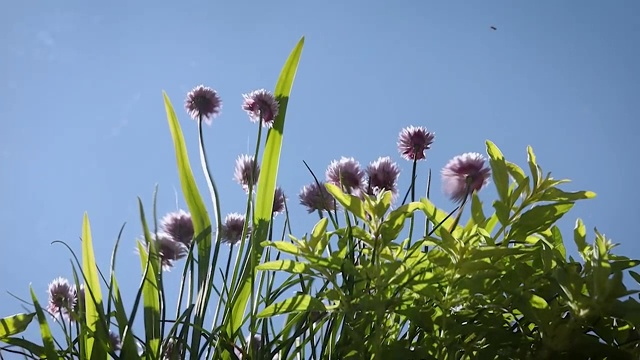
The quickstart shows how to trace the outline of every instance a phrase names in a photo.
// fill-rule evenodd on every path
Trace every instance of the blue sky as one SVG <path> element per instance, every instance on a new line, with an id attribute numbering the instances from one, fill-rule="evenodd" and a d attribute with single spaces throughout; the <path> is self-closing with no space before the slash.
<path id="1" fill-rule="evenodd" d="M 640 176 L 633 149 L 637 137 L 640 96 L 640 3 L 630 0 L 611 2 L 593 1 L 463 2 L 313 1 L 79 2 L 10 2 L 0 16 L 0 78 L 0 201 L 0 303 L 2 316 L 20 311 L 20 305 L 7 291 L 27 298 L 30 283 L 44 302 L 47 285 L 55 276 L 71 277 L 68 251 L 51 241 L 65 240 L 78 252 L 82 213 L 89 212 L 98 260 L 105 270 L 120 226 L 127 221 L 117 266 L 125 296 L 133 296 L 141 272 L 133 247 L 141 229 L 138 219 L 137 195 L 150 207 L 155 184 L 159 185 L 158 214 L 175 210 L 179 184 L 171 141 L 160 92 L 166 89 L 181 120 L 201 190 L 208 197 L 197 159 L 196 125 L 181 108 L 186 92 L 202 83 L 218 90 L 223 100 L 222 114 L 206 132 L 206 142 L 222 200 L 223 213 L 244 210 L 244 192 L 231 180 L 235 158 L 241 153 L 253 152 L 255 128 L 241 109 L 242 94 L 258 88 L 272 89 L 286 57 L 302 34 L 307 38 L 289 106 L 279 180 L 294 209 L 293 232 L 302 236 L 315 222 L 297 203 L 297 191 L 311 180 L 301 160 L 306 160 L 320 175 L 332 159 L 353 155 L 365 165 L 380 156 L 391 155 L 403 168 L 402 186 L 407 187 L 411 166 L 396 153 L 396 134 L 407 125 L 423 125 L 436 132 L 436 141 L 419 170 L 423 180 L 429 166 L 436 175 L 452 156 L 471 151 L 485 152 L 484 141 L 491 138 L 508 159 L 526 167 L 526 145 L 532 145 L 544 170 L 574 181 L 563 189 L 596 191 L 597 199 L 579 203 L 561 224 L 572 250 L 571 231 L 576 217 L 582 217 L 589 229 L 596 227 L 619 244 L 621 253 L 638 258 L 640 251 L 633 225 L 639 216 L 635 184 Z M 440 193 L 440 181 L 437 175 L 433 182 L 432 201 L 447 210 L 453 206 Z M 491 188 L 480 194 L 487 209 L 495 194 Z M 167 277 L 177 280 L 180 272 L 175 271 Z M 178 207 L 186 208 L 179 194 Z"/>

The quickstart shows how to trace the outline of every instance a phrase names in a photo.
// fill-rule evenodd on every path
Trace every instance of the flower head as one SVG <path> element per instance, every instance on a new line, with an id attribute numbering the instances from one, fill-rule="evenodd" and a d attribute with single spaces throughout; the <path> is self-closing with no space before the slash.
<path id="1" fill-rule="evenodd" d="M 243 94 L 244 101 L 242 107 L 246 111 L 253 122 L 259 122 L 262 115 L 263 126 L 268 127 L 272 127 L 274 121 L 279 111 L 279 104 L 273 94 L 264 89 L 260 89 L 247 94 Z"/>
<path id="2" fill-rule="evenodd" d="M 343 188 L 349 193 L 358 194 L 363 187 L 364 181 L 364 173 L 361 169 L 359 163 L 353 158 L 342 157 L 341 159 L 332 161 L 326 171 L 326 176 L 327 182 Z"/>
<path id="3" fill-rule="evenodd" d="M 203 85 L 199 85 L 188 93 L 185 102 L 185 108 L 192 119 L 197 120 L 203 119 L 209 126 L 211 123 L 213 118 L 219 114 L 222 107 L 222 103 L 220 98 L 216 91 Z"/>
<path id="4" fill-rule="evenodd" d="M 335 200 L 325 187 L 324 182 L 320 182 L 320 186 L 314 182 L 303 187 L 299 195 L 300 203 L 306 207 L 308 212 L 311 213 L 315 211 L 331 211 L 335 210 L 336 206 Z"/>
<path id="5" fill-rule="evenodd" d="M 170 236 L 164 233 L 158 233 L 156 238 L 152 240 L 160 258 L 161 263 L 163 270 L 168 271 L 173 267 L 174 262 L 183 258 L 187 255 L 188 251 L 185 245 L 170 238 Z"/>
<path id="6" fill-rule="evenodd" d="M 366 170 L 368 178 L 368 192 L 370 195 L 374 195 L 383 190 L 390 191 L 395 196 L 397 193 L 397 182 L 400 170 L 397 164 L 392 161 L 390 157 L 380 157 L 369 165 Z"/>
<path id="7" fill-rule="evenodd" d="M 191 215 L 183 210 L 167 214 L 162 220 L 162 230 L 173 240 L 181 243 L 188 247 L 189 247 L 193 239 L 194 231 Z"/>
<path id="8" fill-rule="evenodd" d="M 286 198 L 284 192 L 281 187 L 277 187 L 275 190 L 274 195 L 274 200 L 272 210 L 273 215 L 276 215 L 285 211 L 285 200 Z"/>
<path id="9" fill-rule="evenodd" d="M 231 244 L 229 245 L 234 245 L 240 241 L 242 237 L 243 230 L 245 223 L 245 215 L 237 213 L 231 213 L 226 216 L 223 224 L 221 229 L 222 241 Z M 250 233 L 250 228 L 248 228 L 247 233 Z"/>
<path id="10" fill-rule="evenodd" d="M 260 166 L 256 162 L 253 156 L 243 154 L 238 157 L 236 161 L 234 176 L 235 181 L 239 183 L 247 193 L 249 190 L 250 184 L 254 187 L 257 183 L 260 171 Z"/>
<path id="11" fill-rule="evenodd" d="M 121 348 L 121 341 L 119 335 L 111 330 L 109 330 L 109 341 L 111 346 L 114 351 L 120 350 Z"/>
<path id="12" fill-rule="evenodd" d="M 444 192 L 450 199 L 456 202 L 462 202 L 470 194 L 474 191 L 478 191 L 487 184 L 490 174 L 490 169 L 485 166 L 485 158 L 480 153 L 466 153 L 455 157 L 448 162 L 441 172 Z"/>
<path id="13" fill-rule="evenodd" d="M 425 150 L 429 149 L 434 140 L 435 136 L 434 133 L 430 132 L 424 127 L 418 127 L 410 126 L 403 129 L 400 134 L 398 140 L 398 149 L 403 158 L 407 160 L 418 160 L 425 159 Z"/>
<path id="14" fill-rule="evenodd" d="M 61 315 L 64 319 L 69 319 L 69 314 L 75 306 L 76 300 L 76 293 L 74 287 L 69 283 L 67 279 L 60 277 L 58 277 L 49 284 L 48 291 L 48 303 L 47 310 L 55 317 L 59 319 Z"/>

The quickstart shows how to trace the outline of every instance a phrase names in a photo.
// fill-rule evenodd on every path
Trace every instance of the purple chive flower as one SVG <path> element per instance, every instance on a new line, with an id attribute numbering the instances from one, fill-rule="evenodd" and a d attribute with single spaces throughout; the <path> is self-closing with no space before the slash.
<path id="1" fill-rule="evenodd" d="M 74 287 L 73 288 L 66 278 L 58 277 L 49 284 L 48 291 L 48 302 L 47 311 L 52 314 L 56 318 L 60 318 L 60 316 L 66 319 L 70 319 L 69 314 L 72 309 L 74 309 L 76 301 L 76 295 Z"/>
<path id="2" fill-rule="evenodd" d="M 425 159 L 425 150 L 429 149 L 435 138 L 435 134 L 429 131 L 424 127 L 418 127 L 410 126 L 403 129 L 399 135 L 398 142 L 398 148 L 400 153 L 404 159 L 413 161 L 414 159 L 417 160 Z"/>
<path id="3" fill-rule="evenodd" d="M 260 89 L 247 94 L 243 94 L 244 101 L 242 107 L 246 111 L 253 122 L 259 122 L 262 115 L 263 126 L 268 127 L 272 127 L 274 121 L 279 111 L 279 104 L 273 94 L 264 89 Z"/>
<path id="4" fill-rule="evenodd" d="M 326 176 L 327 182 L 341 187 L 351 194 L 359 194 L 359 193 L 363 187 L 364 173 L 361 169 L 359 163 L 353 158 L 342 157 L 341 159 L 332 161 L 326 171 Z"/>
<path id="5" fill-rule="evenodd" d="M 239 183 L 247 193 L 249 190 L 250 183 L 254 187 L 257 183 L 260 171 L 259 163 L 257 164 L 253 156 L 243 154 L 238 157 L 236 161 L 234 176 L 235 181 Z"/>
<path id="6" fill-rule="evenodd" d="M 480 153 L 466 153 L 455 157 L 448 162 L 441 172 L 444 192 L 450 199 L 456 202 L 462 202 L 470 194 L 474 191 L 478 191 L 489 182 L 490 169 L 485 166 L 485 158 Z"/>
<path id="7" fill-rule="evenodd" d="M 274 200 L 272 210 L 273 215 L 276 215 L 280 213 L 283 213 L 285 209 L 285 200 L 286 198 L 284 192 L 281 187 L 277 187 L 275 190 L 274 196 Z"/>
<path id="8" fill-rule="evenodd" d="M 222 241 L 231 245 L 234 245 L 240 241 L 242 237 L 243 230 L 245 223 L 245 215 L 237 213 L 231 213 L 226 216 L 223 224 L 221 229 Z M 250 231 L 250 226 L 247 230 L 248 234 Z"/>
<path id="9" fill-rule="evenodd" d="M 156 239 L 153 239 L 154 244 L 160 258 L 162 268 L 166 271 L 170 271 L 173 266 L 174 262 L 183 258 L 187 255 L 188 251 L 185 245 L 179 242 L 172 240 L 168 235 L 163 233 L 159 233 Z"/>
<path id="10" fill-rule="evenodd" d="M 118 334 L 110 330 L 109 331 L 109 341 L 111 346 L 114 351 L 117 351 L 121 349 L 121 342 L 120 338 Z"/>
<path id="11" fill-rule="evenodd" d="M 188 247 L 189 247 L 193 239 L 194 231 L 192 219 L 190 214 L 182 210 L 181 210 L 167 214 L 162 220 L 162 230 L 173 240 L 181 243 Z"/>
<path id="12" fill-rule="evenodd" d="M 222 107 L 222 103 L 220 98 L 216 91 L 203 85 L 199 85 L 189 92 L 185 101 L 185 108 L 192 119 L 197 120 L 203 119 L 209 125 L 211 125 L 212 119 L 218 115 Z"/>
<path id="13" fill-rule="evenodd" d="M 382 190 L 391 191 L 394 197 L 397 193 L 397 182 L 400 170 L 397 164 L 392 161 L 390 157 L 380 157 L 369 165 L 366 170 L 368 178 L 368 193 L 371 195 L 375 195 Z"/>
<path id="14" fill-rule="evenodd" d="M 324 182 L 320 182 L 320 186 L 315 182 L 311 183 L 311 184 L 304 186 L 299 195 L 300 203 L 306 207 L 308 212 L 311 213 L 315 211 L 331 211 L 335 210 L 336 206 L 335 200 L 325 187 Z"/>

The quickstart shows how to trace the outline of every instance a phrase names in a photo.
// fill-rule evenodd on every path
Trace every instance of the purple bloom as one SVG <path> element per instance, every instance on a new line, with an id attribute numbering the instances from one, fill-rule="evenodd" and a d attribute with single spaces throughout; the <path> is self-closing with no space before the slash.
<path id="1" fill-rule="evenodd" d="M 483 186 L 487 184 L 490 174 L 490 169 L 485 167 L 485 158 L 480 153 L 467 153 L 457 156 L 450 160 L 442 170 L 443 191 L 450 199 L 456 202 L 462 202 L 470 194 L 474 191 L 479 191 Z"/>
<path id="2" fill-rule="evenodd" d="M 403 129 L 399 135 L 398 144 L 398 149 L 404 159 L 409 160 L 418 160 L 425 159 L 425 150 L 429 149 L 435 138 L 434 133 L 430 132 L 424 127 L 417 127 L 411 126 Z"/>
<path id="3" fill-rule="evenodd" d="M 113 350 L 116 351 L 121 349 L 121 342 L 120 338 L 118 334 L 110 330 L 109 331 L 109 336 L 110 344 Z"/>
<path id="4" fill-rule="evenodd" d="M 242 107 L 246 111 L 253 122 L 259 122 L 262 115 L 263 126 L 268 127 L 272 127 L 274 121 L 279 111 L 279 104 L 272 93 L 264 89 L 260 89 L 247 94 L 243 94 L 244 101 Z"/>
<path id="5" fill-rule="evenodd" d="M 366 170 L 368 178 L 368 192 L 370 195 L 374 195 L 383 190 L 391 191 L 394 197 L 397 193 L 397 182 L 400 170 L 397 164 L 392 161 L 390 157 L 380 157 L 369 165 Z"/>
<path id="6" fill-rule="evenodd" d="M 259 163 L 257 164 L 253 156 L 243 154 L 238 157 L 236 161 L 234 176 L 235 181 L 239 183 L 247 193 L 249 190 L 250 183 L 254 187 L 257 183 L 260 171 Z"/>
<path id="7" fill-rule="evenodd" d="M 181 210 L 167 214 L 162 220 L 162 230 L 173 240 L 181 243 L 188 247 L 189 247 L 193 239 L 194 233 L 193 223 L 190 214 L 182 210 Z"/>
<path id="8" fill-rule="evenodd" d="M 359 194 L 363 186 L 364 176 L 364 172 L 361 170 L 360 165 L 354 158 L 350 158 L 342 157 L 339 161 L 337 160 L 332 161 L 326 171 L 326 176 L 327 182 L 343 188 L 350 194 Z"/>
<path id="9" fill-rule="evenodd" d="M 56 318 L 60 318 L 61 315 L 64 319 L 69 319 L 69 312 L 75 307 L 76 299 L 76 295 L 75 290 L 68 281 L 68 280 L 61 277 L 58 277 L 51 282 L 48 288 L 48 302 L 47 311 L 52 314 Z"/>
<path id="10" fill-rule="evenodd" d="M 237 213 L 229 213 L 225 218 L 221 231 L 222 241 L 227 243 L 231 245 L 235 245 L 237 243 L 241 240 L 244 227 L 245 223 L 245 215 Z M 247 234 L 251 231 L 249 226 L 247 230 Z"/>
<path id="11" fill-rule="evenodd" d="M 311 184 L 304 186 L 299 195 L 300 203 L 306 207 L 308 212 L 311 213 L 315 211 L 331 211 L 335 210 L 336 206 L 335 200 L 325 187 L 324 182 L 320 182 L 320 186 L 315 182 L 311 183 Z"/>
<path id="12" fill-rule="evenodd" d="M 179 242 L 172 240 L 167 234 L 159 233 L 156 239 L 152 240 L 154 243 L 157 252 L 158 252 L 163 270 L 168 271 L 173 267 L 174 262 L 183 258 L 187 255 L 188 251 L 185 245 Z"/>
<path id="13" fill-rule="evenodd" d="M 203 119 L 209 126 L 211 123 L 213 118 L 219 114 L 222 107 L 222 103 L 220 98 L 216 91 L 203 85 L 199 85 L 189 92 L 185 101 L 185 108 L 192 119 L 197 120 Z"/>
<path id="14" fill-rule="evenodd" d="M 281 187 L 277 187 L 275 190 L 274 195 L 274 200 L 272 210 L 273 215 L 276 215 L 285 211 L 285 200 L 286 198 L 284 192 Z"/>

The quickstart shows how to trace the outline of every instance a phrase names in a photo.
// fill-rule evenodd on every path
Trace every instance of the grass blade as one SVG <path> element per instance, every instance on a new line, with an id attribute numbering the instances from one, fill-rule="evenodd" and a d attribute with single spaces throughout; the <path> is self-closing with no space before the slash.
<path id="1" fill-rule="evenodd" d="M 30 288 L 31 294 L 37 317 L 40 326 L 40 330 L 46 356 L 47 359 L 57 359 L 59 358 L 56 352 L 55 347 L 54 341 L 45 315 L 42 309 L 39 304 L 36 296 L 32 288 Z"/>
<path id="2" fill-rule="evenodd" d="M 304 37 L 302 37 L 289 56 L 282 70 L 276 85 L 275 94 L 280 106 L 278 115 L 275 120 L 273 127 L 268 132 L 265 148 L 261 165 L 261 174 L 258 181 L 258 191 L 256 197 L 256 207 L 253 220 L 254 226 L 254 234 L 250 251 L 256 251 L 257 257 L 256 264 L 259 263 L 262 252 L 261 242 L 267 238 L 271 217 L 282 143 L 285 117 L 288 102 L 304 43 Z M 236 298 L 232 306 L 230 317 L 225 319 L 227 334 L 232 337 L 241 326 L 251 291 L 250 269 L 245 266 L 238 289 Z"/>

